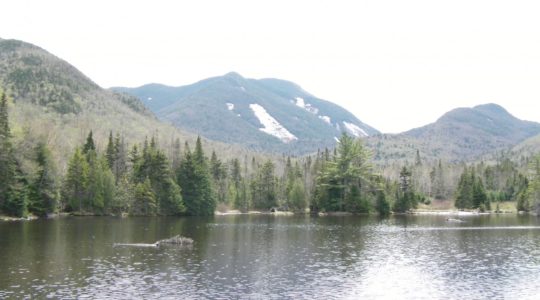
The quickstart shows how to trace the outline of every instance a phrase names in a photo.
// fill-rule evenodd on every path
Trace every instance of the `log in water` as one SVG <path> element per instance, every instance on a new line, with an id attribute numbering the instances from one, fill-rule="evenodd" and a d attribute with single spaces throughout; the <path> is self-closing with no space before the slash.
<path id="1" fill-rule="evenodd" d="M 187 237 L 183 237 L 179 235 L 166 239 L 161 240 L 157 242 L 151 244 L 145 243 L 117 243 L 113 244 L 113 247 L 129 247 L 156 248 L 160 246 L 161 245 L 165 245 L 165 244 L 169 245 L 184 246 L 192 245 L 193 243 L 193 239 Z"/>

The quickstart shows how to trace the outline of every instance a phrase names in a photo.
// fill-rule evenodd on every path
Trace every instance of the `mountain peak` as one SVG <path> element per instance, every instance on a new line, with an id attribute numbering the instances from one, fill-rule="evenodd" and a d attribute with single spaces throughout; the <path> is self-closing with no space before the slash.
<path id="1" fill-rule="evenodd" d="M 478 105 L 472 108 L 475 110 L 491 114 L 511 116 L 511 115 L 506 109 L 499 105 L 494 103 L 488 103 L 486 104 Z"/>
<path id="2" fill-rule="evenodd" d="M 434 123 L 405 132 L 401 135 L 424 141 L 428 141 L 423 152 L 432 152 L 435 157 L 444 153 L 450 157 L 467 158 L 473 158 L 493 151 L 510 147 L 530 137 L 540 133 L 540 124 L 521 120 L 513 116 L 504 108 L 497 104 L 490 103 L 468 108 L 456 108 L 446 113 Z"/>
<path id="3" fill-rule="evenodd" d="M 241 75 L 239 73 L 232 71 L 233 72 L 226 73 L 226 74 L 222 76 L 225 77 L 236 79 L 244 80 L 245 78 Z"/>
<path id="4" fill-rule="evenodd" d="M 148 86 L 132 89 L 120 88 L 124 91 L 143 100 L 152 99 L 144 102 L 159 118 L 186 130 L 199 133 L 208 138 L 226 142 L 240 144 L 251 148 L 268 152 L 282 152 L 298 154 L 313 152 L 320 148 L 335 146 L 335 138 L 345 131 L 354 136 L 361 137 L 377 134 L 378 131 L 363 123 L 349 112 L 335 104 L 318 98 L 304 91 L 296 84 L 288 81 L 276 79 L 255 79 L 245 78 L 234 71 L 224 75 L 202 80 L 188 86 L 159 89 Z"/>

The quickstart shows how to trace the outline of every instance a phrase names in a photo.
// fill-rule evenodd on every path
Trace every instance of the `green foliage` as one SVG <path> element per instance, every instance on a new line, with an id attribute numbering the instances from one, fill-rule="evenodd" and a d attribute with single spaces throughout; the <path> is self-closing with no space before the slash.
<path id="1" fill-rule="evenodd" d="M 135 187 L 133 198 L 133 203 L 130 210 L 130 214 L 136 216 L 152 216 L 157 214 L 157 201 L 155 196 L 149 179 L 145 179 L 142 183 L 138 183 Z"/>
<path id="2" fill-rule="evenodd" d="M 333 158 L 330 158 L 327 150 L 320 159 L 322 160 L 320 167 L 321 169 L 316 180 L 315 202 L 313 206 L 315 210 L 336 211 L 369 212 L 372 206 L 369 200 L 372 196 L 368 195 L 372 192 L 372 179 L 373 175 L 369 161 L 370 156 L 368 152 L 362 145 L 360 140 L 355 140 L 345 133 L 341 136 L 337 150 Z"/>
<path id="3" fill-rule="evenodd" d="M 89 166 L 85 156 L 82 152 L 80 148 L 76 148 L 76 149 L 68 164 L 68 168 L 63 187 L 62 195 L 65 207 L 69 211 L 77 211 L 81 212 L 88 207 L 87 203 L 85 202 L 86 198 L 86 193 L 88 185 Z"/>
<path id="4" fill-rule="evenodd" d="M 399 190 L 396 191 L 396 200 L 394 203 L 393 211 L 403 213 L 417 207 L 419 202 L 424 202 L 425 198 L 422 194 L 418 193 L 413 185 L 412 172 L 407 167 L 403 167 L 400 173 L 400 181 Z"/>
<path id="5" fill-rule="evenodd" d="M 185 210 L 180 189 L 173 179 L 168 160 L 164 153 L 157 148 L 157 144 L 154 137 L 149 145 L 146 140 L 143 149 L 142 156 L 139 156 L 136 146 L 132 152 L 133 170 L 133 179 L 135 183 L 141 183 L 149 179 L 153 192 L 156 198 L 158 210 L 156 211 L 161 215 L 176 215 L 184 212 Z"/>
<path id="6" fill-rule="evenodd" d="M 390 203 L 387 201 L 385 192 L 383 191 L 379 191 L 378 193 L 377 191 L 376 203 L 375 208 L 378 213 L 382 216 L 386 216 L 390 214 Z"/>
<path id="7" fill-rule="evenodd" d="M 484 209 L 482 210 L 490 209 L 489 199 L 486 192 L 481 178 L 477 176 L 473 168 L 465 168 L 460 178 L 457 191 L 455 205 L 459 209 Z"/>
<path id="8" fill-rule="evenodd" d="M 227 196 L 228 191 L 227 186 L 227 168 L 223 165 L 222 161 L 217 158 L 215 151 L 212 151 L 209 168 L 210 168 L 211 177 L 213 188 L 217 195 L 217 201 L 220 203 L 226 203 L 231 204 L 235 199 L 228 199 Z"/>
<path id="9" fill-rule="evenodd" d="M 202 147 L 200 138 L 197 138 L 196 147 L 193 153 L 186 146 L 186 151 L 177 175 L 177 180 L 182 190 L 182 198 L 185 199 L 186 212 L 190 215 L 213 215 L 216 207 L 216 201 L 210 178 L 210 171 Z"/>
<path id="10" fill-rule="evenodd" d="M 12 190 L 15 185 L 16 162 L 11 141 L 11 134 L 9 124 L 7 98 L 3 92 L 0 96 L 0 209 L 4 208 L 5 211 L 13 211 L 13 209 L 8 209 L 7 205 L 12 206 L 11 203 L 13 194 Z"/>
<path id="11" fill-rule="evenodd" d="M 51 158 L 51 154 L 45 143 L 39 142 L 35 149 L 36 161 L 38 168 L 34 178 L 31 182 L 28 188 L 29 212 L 33 213 L 39 216 L 44 216 L 55 211 L 57 203 L 57 198 L 56 172 Z"/>
<path id="12" fill-rule="evenodd" d="M 83 154 L 87 155 L 89 151 L 94 151 L 95 153 L 96 149 L 95 144 L 93 138 L 93 133 L 94 132 L 90 131 L 87 137 L 86 142 L 84 145 L 82 149 Z"/>
<path id="13" fill-rule="evenodd" d="M 268 210 L 274 207 L 278 206 L 277 197 L 277 180 L 274 173 L 275 171 L 275 166 L 271 160 L 267 160 L 262 167 L 258 170 L 256 174 L 252 180 L 250 185 L 250 189 L 253 208 L 258 209 L 264 210 Z"/>
<path id="14" fill-rule="evenodd" d="M 291 188 L 288 193 L 289 207 L 294 210 L 299 211 L 304 211 L 307 206 L 307 202 L 306 198 L 305 187 L 303 183 L 300 179 L 297 178 L 294 182 Z"/>

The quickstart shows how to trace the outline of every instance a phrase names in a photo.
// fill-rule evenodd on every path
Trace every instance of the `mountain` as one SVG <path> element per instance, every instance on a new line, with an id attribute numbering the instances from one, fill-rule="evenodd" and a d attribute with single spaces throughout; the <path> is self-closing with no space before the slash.
<path id="1" fill-rule="evenodd" d="M 427 159 L 443 159 L 454 161 L 478 159 L 483 156 L 503 150 L 508 150 L 527 139 L 540 134 L 540 123 L 521 120 L 513 116 L 502 107 L 496 104 L 485 104 L 469 108 L 458 108 L 446 113 L 434 123 L 396 135 L 384 135 L 371 138 L 368 143 L 375 151 L 377 159 L 385 160 L 414 159 L 417 149 Z"/>
<path id="2" fill-rule="evenodd" d="M 81 145 L 89 131 L 92 129 L 99 149 L 104 149 L 110 131 L 121 134 L 128 144 L 140 143 L 147 137 L 155 136 L 163 149 L 170 149 L 173 139 L 179 138 L 183 143 L 187 141 L 193 145 L 196 137 L 159 121 L 151 111 L 146 108 L 138 98 L 104 89 L 100 87 L 73 66 L 61 59 L 34 45 L 22 41 L 0 39 L 0 90 L 4 90 L 12 101 L 9 114 L 14 142 L 26 145 L 17 149 L 26 149 L 27 153 L 18 153 L 22 161 L 29 161 L 24 157 L 32 157 L 33 144 L 44 140 L 55 155 L 54 159 L 61 171 L 65 170 L 67 159 L 77 145 Z M 249 153 L 237 147 L 205 140 L 207 150 L 216 149 L 225 159 L 229 153 Z"/>
<path id="3" fill-rule="evenodd" d="M 228 74 L 203 80 L 187 86 L 173 87 L 157 84 L 150 84 L 135 88 L 118 87 L 113 90 L 130 94 L 137 97 L 162 120 L 169 122 L 178 127 L 194 133 L 200 134 L 208 138 L 229 143 L 239 144 L 257 150 L 298 154 L 313 152 L 321 148 L 334 146 L 342 131 L 358 137 L 363 137 L 378 134 L 378 131 L 360 121 L 352 114 L 340 106 L 313 96 L 294 83 L 277 79 L 247 79 L 236 73 Z"/>

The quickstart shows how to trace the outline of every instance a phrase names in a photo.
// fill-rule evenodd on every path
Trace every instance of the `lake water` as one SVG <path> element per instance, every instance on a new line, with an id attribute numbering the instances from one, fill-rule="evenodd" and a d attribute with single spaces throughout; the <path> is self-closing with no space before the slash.
<path id="1" fill-rule="evenodd" d="M 0 222 L 0 298 L 33 298 L 198 299 L 313 299 L 540 299 L 540 218 L 529 216 L 503 215 L 461 217 L 462 223 L 447 222 L 445 216 L 396 216 L 385 219 L 374 217 L 244 216 L 218 216 L 211 218 L 142 218 L 72 217 L 24 222 Z M 195 242 L 191 248 L 166 247 L 152 248 L 112 247 L 114 243 L 152 243 L 179 234 L 193 238 Z"/>

